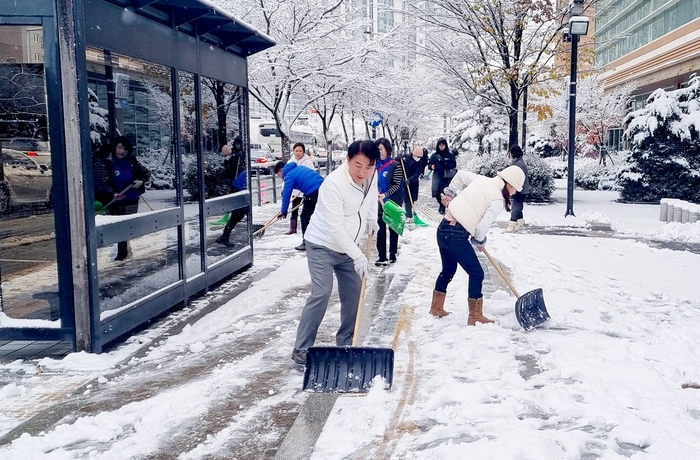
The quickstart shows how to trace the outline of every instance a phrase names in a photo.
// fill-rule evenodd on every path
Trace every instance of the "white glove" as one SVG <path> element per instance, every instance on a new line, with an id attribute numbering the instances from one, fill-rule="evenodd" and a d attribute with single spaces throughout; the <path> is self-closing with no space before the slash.
<path id="1" fill-rule="evenodd" d="M 137 189 L 141 187 L 143 185 L 143 181 L 139 180 L 135 180 L 133 183 L 133 188 Z"/>
<path id="2" fill-rule="evenodd" d="M 470 239 L 471 244 L 475 247 L 480 251 L 482 251 L 485 245 L 487 240 L 487 239 L 486 235 L 481 241 L 477 239 L 473 236 L 471 236 Z"/>
<path id="3" fill-rule="evenodd" d="M 379 227 L 378 223 L 376 219 L 370 219 L 368 220 L 367 229 L 368 235 L 374 235 L 378 232 L 379 228 Z"/>
<path id="4" fill-rule="evenodd" d="M 369 272 L 369 264 L 367 259 L 363 254 L 361 256 L 354 260 L 354 268 L 357 274 L 362 278 L 366 276 Z"/>

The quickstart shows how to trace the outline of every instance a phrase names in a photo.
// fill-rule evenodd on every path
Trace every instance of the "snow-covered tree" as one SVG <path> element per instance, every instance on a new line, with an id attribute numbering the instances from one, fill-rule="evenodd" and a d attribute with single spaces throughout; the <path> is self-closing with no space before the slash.
<path id="1" fill-rule="evenodd" d="M 635 201 L 657 201 L 663 197 L 700 201 L 700 76 L 693 74 L 690 78 L 687 87 L 671 91 L 658 89 L 650 95 L 644 108 L 631 112 L 624 121 L 628 125 L 625 136 L 631 144 L 631 151 L 627 159 L 626 167 L 618 174 L 618 183 L 621 188 L 621 197 L 626 200 Z"/>
<path id="2" fill-rule="evenodd" d="M 95 153 L 99 151 L 101 147 L 105 146 L 108 142 L 108 110 L 99 107 L 99 99 L 95 92 L 88 87 L 88 101 L 89 109 L 90 133 L 92 152 Z"/>
<path id="3" fill-rule="evenodd" d="M 337 81 L 341 82 L 354 77 L 344 73 L 347 69 L 346 65 L 371 52 L 372 47 L 380 47 L 379 43 L 372 45 L 364 38 L 362 21 L 344 6 L 344 0 L 218 0 L 219 5 L 257 28 L 275 40 L 277 45 L 249 58 L 249 93 L 271 113 L 284 139 L 291 125 L 301 114 L 309 111 L 311 103 L 341 89 L 327 83 Z M 317 80 L 323 80 L 324 84 L 316 85 Z"/>
<path id="4" fill-rule="evenodd" d="M 631 95 L 637 85 L 633 82 L 618 86 L 606 93 L 600 75 L 591 73 L 577 81 L 576 118 L 575 137 L 577 155 L 597 158 L 602 164 L 605 160 L 605 137 L 610 129 L 621 127 L 628 110 Z M 531 137 L 527 140 L 530 146 L 538 145 L 539 152 L 543 148 L 558 152 L 567 150 L 569 130 L 569 118 L 568 99 L 566 90 L 568 83 L 561 81 L 555 85 L 553 81 L 545 85 L 538 85 L 536 89 L 546 88 L 542 91 L 535 91 L 532 99 L 537 119 L 531 122 Z"/>
<path id="5" fill-rule="evenodd" d="M 505 126 L 500 121 L 504 119 L 504 114 L 500 107 L 495 107 L 489 103 L 487 99 L 481 96 L 477 96 L 472 100 L 471 108 L 453 117 L 456 123 L 451 132 L 451 144 L 459 149 L 465 149 L 476 148 L 479 155 L 497 150 L 499 145 L 507 143 L 508 133 Z"/>
<path id="6" fill-rule="evenodd" d="M 509 144 L 518 144 L 518 114 L 521 98 L 528 87 L 552 72 L 551 61 L 560 37 L 560 32 L 565 16 L 564 11 L 556 11 L 549 0 L 432 0 L 430 8 L 423 8 L 424 2 L 417 2 L 415 10 L 427 25 L 425 54 L 436 70 L 447 76 L 450 83 L 463 93 L 467 100 L 489 91 L 489 104 L 503 108 L 508 116 Z"/>

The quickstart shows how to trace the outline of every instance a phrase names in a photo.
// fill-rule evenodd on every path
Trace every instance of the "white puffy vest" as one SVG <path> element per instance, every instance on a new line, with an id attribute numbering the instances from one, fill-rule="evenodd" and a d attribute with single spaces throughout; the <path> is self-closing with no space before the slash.
<path id="1" fill-rule="evenodd" d="M 476 230 L 490 203 L 499 200 L 503 209 L 505 205 L 502 193 L 505 182 L 498 176 L 492 178 L 481 176 L 474 180 L 460 193 L 450 202 L 448 209 L 451 215 L 472 235 L 476 235 Z"/>

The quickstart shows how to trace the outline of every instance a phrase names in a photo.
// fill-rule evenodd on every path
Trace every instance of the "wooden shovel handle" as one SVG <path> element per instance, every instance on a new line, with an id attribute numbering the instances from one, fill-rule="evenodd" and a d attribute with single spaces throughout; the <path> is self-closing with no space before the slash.
<path id="1" fill-rule="evenodd" d="M 516 290 L 507 277 L 500 267 L 497 261 L 494 260 L 484 246 L 483 251 L 484 253 L 506 283 L 516 298 L 520 297 Z"/>
<path id="2" fill-rule="evenodd" d="M 133 183 L 129 185 L 124 189 L 119 193 L 122 195 L 129 191 L 132 187 L 133 189 Z M 104 206 L 104 209 L 108 208 L 111 205 L 118 200 L 117 199 L 115 196 L 108 204 Z"/>
<path id="3" fill-rule="evenodd" d="M 362 281 L 359 300 L 358 305 L 356 319 L 354 329 L 352 345 L 353 347 L 358 345 L 359 339 L 359 331 L 361 323 L 363 309 L 365 301 L 365 293 L 367 281 L 366 276 L 363 276 Z M 368 262 L 371 255 L 372 243 L 373 239 L 373 235 L 369 235 L 367 239 L 367 243 L 365 255 L 366 255 Z"/>
<path id="4" fill-rule="evenodd" d="M 411 202 L 411 208 L 413 209 L 415 208 L 413 199 L 410 190 L 409 185 L 407 180 L 407 176 L 404 162 L 402 156 L 400 159 L 402 166 L 402 170 L 406 184 L 407 193 Z"/>
<path id="5" fill-rule="evenodd" d="M 263 231 L 273 224 L 278 221 L 281 215 L 281 211 L 276 214 L 265 224 L 259 229 L 255 231 L 252 235 L 255 236 Z M 292 212 L 298 209 L 301 205 L 301 203 L 293 208 L 288 212 Z M 296 199 L 300 195 L 298 194 L 292 198 L 292 200 Z"/>

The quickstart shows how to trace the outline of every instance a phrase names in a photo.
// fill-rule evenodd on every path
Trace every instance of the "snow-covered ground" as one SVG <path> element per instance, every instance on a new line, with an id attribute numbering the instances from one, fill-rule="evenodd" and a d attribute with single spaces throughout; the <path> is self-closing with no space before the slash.
<path id="1" fill-rule="evenodd" d="M 565 218 L 564 187 L 558 182 L 557 204 L 525 206 L 525 217 L 532 230 L 517 234 L 503 233 L 505 212 L 489 234 L 488 250 L 501 262 L 520 294 L 541 286 L 551 318 L 544 328 L 524 333 L 512 313 L 515 299 L 493 269 L 489 274 L 495 286 L 485 299 L 484 312 L 498 323 L 466 328 L 466 275 L 460 270 L 448 289 L 446 308 L 452 315 L 438 320 L 427 314 L 434 281 L 440 269 L 433 226 L 408 230 L 400 241 L 399 261 L 382 272 L 376 270 L 370 278 L 383 279 L 389 274 L 408 281 L 403 290 L 382 306 L 401 318 L 394 332 L 370 339 L 396 348 L 393 390 L 373 389 L 365 397 L 339 397 L 314 449 L 312 459 L 371 458 L 416 459 L 692 459 L 700 449 L 700 390 L 691 387 L 700 383 L 700 253 L 667 248 L 677 243 L 700 246 L 700 224 L 659 223 L 659 205 L 616 204 L 616 192 L 575 191 L 574 216 Z M 258 424 L 270 407 L 303 402 L 307 395 L 300 391 L 302 375 L 291 366 L 289 358 L 299 313 L 310 285 L 304 256 L 293 251 L 299 236 L 264 237 L 257 246 L 255 272 L 261 276 L 234 299 L 171 336 L 153 341 L 145 355 L 123 362 L 137 348 L 159 336 L 157 329 L 144 332 L 114 351 L 99 356 L 75 353 L 61 360 L 19 361 L 0 366 L 0 378 L 13 381 L 0 389 L 0 434 L 5 434 L 52 400 L 69 400 L 68 389 L 97 378 L 83 393 L 108 394 L 149 379 L 158 382 L 165 373 L 190 375 L 177 383 L 128 400 L 119 405 L 98 406 L 89 414 L 67 417 L 48 431 L 24 435 L 0 449 L 0 459 L 147 458 L 249 458 L 230 448 L 246 432 L 257 441 L 279 445 L 284 434 Z M 237 403 L 234 411 L 200 439 L 197 427 L 211 410 L 232 399 L 251 382 L 263 394 Z M 250 345 L 250 352 L 203 369 L 193 366 L 246 337 L 266 336 L 266 344 Z M 337 304 L 328 310 L 319 341 L 329 344 L 338 321 Z M 258 222 L 275 213 L 274 204 L 255 209 Z M 179 440 L 187 440 L 177 449 L 162 448 Z M 276 365 L 274 375 L 263 373 Z M 124 377 L 124 368 L 135 369 Z"/>

